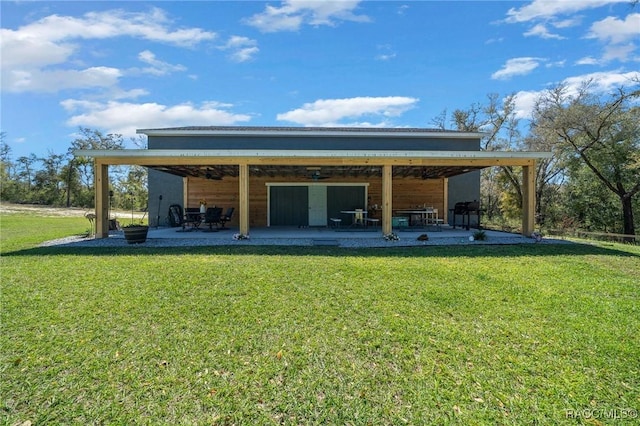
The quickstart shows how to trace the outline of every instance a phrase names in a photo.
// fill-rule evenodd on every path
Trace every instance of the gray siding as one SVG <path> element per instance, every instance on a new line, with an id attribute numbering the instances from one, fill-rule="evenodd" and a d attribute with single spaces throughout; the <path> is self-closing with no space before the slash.
<path id="1" fill-rule="evenodd" d="M 453 151 L 480 151 L 480 138 L 461 138 L 395 137 L 391 135 L 383 137 L 331 136 L 279 136 L 273 137 L 251 136 L 194 136 L 149 136 L 148 141 L 148 149 L 174 149 L 178 150 L 207 149 L 211 150 L 224 149 L 290 150 L 308 149 L 313 150 L 364 150 Z M 168 209 L 171 204 L 183 204 L 184 199 L 182 178 L 169 174 L 149 169 L 149 216 L 151 225 L 156 227 L 158 215 L 162 226 L 168 225 Z M 480 172 L 476 171 L 449 178 L 447 210 L 453 208 L 456 202 L 480 200 Z M 161 194 L 163 198 L 158 213 L 158 201 Z"/>
<path id="2" fill-rule="evenodd" d="M 457 202 L 465 202 L 469 201 L 480 200 L 480 171 L 474 171 L 450 178 L 448 182 L 448 209 L 453 209 Z M 449 224 L 453 224 L 453 215 L 449 211 L 448 221 L 449 219 Z M 472 215 L 471 224 L 476 224 L 477 222 L 476 217 Z"/>
<path id="3" fill-rule="evenodd" d="M 148 208 L 149 214 L 149 222 L 150 226 L 169 226 L 168 217 L 169 206 L 173 204 L 178 204 L 184 208 L 183 203 L 184 198 L 183 189 L 183 179 L 177 176 L 151 169 L 148 169 L 148 176 L 149 202 Z M 159 205 L 159 196 L 162 195 L 163 198 Z M 158 215 L 160 220 L 158 225 Z M 158 213 L 158 206 L 160 210 Z"/>
<path id="4" fill-rule="evenodd" d="M 388 137 L 382 138 L 348 137 L 248 137 L 214 136 L 150 136 L 148 140 L 149 149 L 252 149 L 297 150 L 301 149 L 320 150 L 436 150 L 463 151 L 476 151 L 480 149 L 480 139 L 398 138 Z"/>

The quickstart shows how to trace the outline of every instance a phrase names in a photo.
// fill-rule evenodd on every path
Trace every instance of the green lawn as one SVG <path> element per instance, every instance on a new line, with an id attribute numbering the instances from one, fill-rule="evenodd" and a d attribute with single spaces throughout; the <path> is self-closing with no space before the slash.
<path id="1" fill-rule="evenodd" d="M 35 248 L 38 241 L 87 231 L 85 218 L 42 218 L 6 215 L 2 217 L 0 368 L 1 420 L 5 424 L 138 424 L 205 425 L 320 424 L 353 425 L 442 424 L 479 425 L 632 424 L 640 406 L 640 247 L 608 244 L 436 247 L 355 250 L 317 247 L 125 248 L 112 249 Z"/>

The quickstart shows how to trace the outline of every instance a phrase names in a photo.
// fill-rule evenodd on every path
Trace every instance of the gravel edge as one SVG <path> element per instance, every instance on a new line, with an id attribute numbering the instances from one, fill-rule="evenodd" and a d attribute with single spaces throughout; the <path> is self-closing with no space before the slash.
<path id="1" fill-rule="evenodd" d="M 113 237 L 98 239 L 93 237 L 71 236 L 42 243 L 38 247 L 89 247 L 93 248 L 100 247 L 171 247 L 234 246 L 316 246 L 350 248 L 375 248 L 464 245 L 468 246 L 487 245 L 543 244 L 574 244 L 570 241 L 557 239 L 544 239 L 537 243 L 535 239 L 519 236 L 498 238 L 472 242 L 464 238 L 439 238 L 427 241 L 420 241 L 412 239 L 402 239 L 394 241 L 385 241 L 382 237 L 378 239 L 349 239 L 331 238 L 338 244 L 316 244 L 312 238 L 263 238 L 243 240 L 233 240 L 230 236 L 229 240 L 185 239 L 166 239 L 148 238 L 145 243 L 132 245 L 128 244 L 124 238 Z"/>

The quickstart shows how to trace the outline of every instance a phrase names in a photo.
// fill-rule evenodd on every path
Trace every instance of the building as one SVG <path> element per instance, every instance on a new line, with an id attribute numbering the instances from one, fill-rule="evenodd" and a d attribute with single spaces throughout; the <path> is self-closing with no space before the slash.
<path id="1" fill-rule="evenodd" d="M 96 166 L 97 237 L 107 236 L 108 186 L 107 171 L 108 165 L 135 164 L 149 167 L 149 215 L 152 225 L 165 224 L 169 205 L 178 204 L 184 207 L 198 207 L 201 200 L 206 200 L 208 206 L 233 207 L 237 213 L 230 224 L 246 235 L 254 226 L 327 226 L 330 219 L 340 217 L 342 211 L 359 208 L 369 211 L 379 219 L 382 233 L 391 233 L 394 211 L 428 206 L 435 208 L 445 223 L 450 222 L 449 211 L 457 202 L 480 200 L 480 169 L 495 166 L 522 166 L 524 188 L 523 233 L 529 235 L 533 230 L 535 159 L 549 157 L 550 153 L 528 152 L 480 152 L 481 133 L 412 128 L 186 127 L 137 130 L 148 137 L 148 150 L 82 150 L 75 154 L 94 157 Z"/>

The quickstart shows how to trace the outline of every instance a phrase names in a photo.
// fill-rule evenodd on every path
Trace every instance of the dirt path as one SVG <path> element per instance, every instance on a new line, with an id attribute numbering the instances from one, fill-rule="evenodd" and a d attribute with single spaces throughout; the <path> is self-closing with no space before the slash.
<path id="1" fill-rule="evenodd" d="M 94 209 L 68 208 L 64 208 L 38 205 L 20 204 L 14 204 L 2 202 L 0 205 L 0 215 L 19 214 L 31 214 L 46 217 L 64 216 L 69 217 L 83 217 L 88 213 L 94 213 Z M 111 217 L 115 217 L 121 219 L 131 218 L 131 211 L 113 210 L 111 213 Z M 145 214 L 142 212 L 134 212 L 134 218 L 142 218 Z"/>

